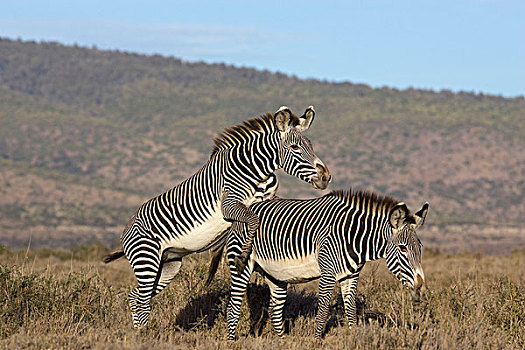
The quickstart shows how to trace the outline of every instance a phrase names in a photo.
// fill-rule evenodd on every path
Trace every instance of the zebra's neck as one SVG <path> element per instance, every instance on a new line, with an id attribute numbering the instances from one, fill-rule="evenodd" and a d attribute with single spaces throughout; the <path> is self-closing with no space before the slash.
<path id="1" fill-rule="evenodd" d="M 340 215 L 344 216 L 344 222 L 341 233 L 346 243 L 346 248 L 350 256 L 352 256 L 356 263 L 363 264 L 367 261 L 377 260 L 386 256 L 386 249 L 388 240 L 392 233 L 392 230 L 388 220 L 390 210 L 396 201 L 389 197 L 381 197 L 365 192 L 350 192 L 337 192 L 331 193 L 346 203 L 343 211 Z"/>
<path id="2" fill-rule="evenodd" d="M 249 135 L 243 135 L 246 137 L 234 139 L 236 141 L 223 146 L 225 152 L 229 153 L 229 160 L 235 162 L 237 167 L 242 168 L 243 174 L 248 175 L 258 181 L 265 181 L 271 173 L 280 168 L 280 156 L 279 152 L 281 137 L 279 130 L 272 130 L 272 132 L 253 132 Z"/>
<path id="3" fill-rule="evenodd" d="M 361 209 L 354 213 L 349 213 L 349 220 L 354 222 L 349 230 L 345 232 L 348 249 L 354 252 L 358 264 L 363 264 L 368 261 L 376 260 L 385 257 L 387 242 L 391 232 L 386 216 L 374 217 L 373 213 L 367 213 Z M 368 218 L 369 214 L 373 218 Z"/>
<path id="4" fill-rule="evenodd" d="M 229 152 L 231 160 L 237 163 L 248 174 L 253 175 L 255 179 L 264 181 L 270 174 L 281 167 L 281 155 L 279 154 L 281 138 L 281 133 L 275 125 L 272 114 L 267 113 L 256 118 L 249 119 L 238 125 L 226 129 L 215 138 L 215 145 L 211 157 L 218 153 Z"/>

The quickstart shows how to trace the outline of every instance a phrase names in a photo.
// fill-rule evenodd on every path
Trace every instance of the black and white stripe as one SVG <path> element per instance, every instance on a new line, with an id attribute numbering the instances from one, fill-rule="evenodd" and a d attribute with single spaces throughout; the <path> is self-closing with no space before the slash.
<path id="1" fill-rule="evenodd" d="M 271 198 L 279 185 L 273 171 L 282 168 L 288 173 L 310 183 L 317 188 L 326 188 L 330 177 L 327 168 L 314 153 L 310 142 L 301 132 L 309 128 L 315 114 L 312 107 L 307 108 L 303 116 L 297 117 L 286 107 L 281 107 L 274 115 L 270 114 L 249 120 L 240 125 L 228 129 L 217 138 L 215 147 L 207 163 L 196 173 L 175 187 L 143 204 L 127 225 L 121 237 L 123 252 L 112 253 L 104 261 L 109 262 L 125 254 L 131 264 L 139 284 L 129 295 L 129 300 L 134 326 L 138 327 L 147 324 L 150 311 L 150 299 L 164 289 L 179 271 L 183 256 L 210 248 L 219 241 L 233 221 L 247 223 L 249 233 L 245 240 L 249 242 L 259 224 L 259 218 L 247 207 L 255 201 Z M 247 255 L 251 252 L 251 244 L 246 244 Z"/>
<path id="2" fill-rule="evenodd" d="M 418 293 L 425 281 L 421 263 L 421 243 L 416 234 L 416 228 L 422 225 L 428 209 L 428 203 L 418 212 L 411 216 L 406 205 L 391 198 L 379 196 L 366 192 L 336 191 L 322 197 L 307 200 L 276 199 L 252 204 L 250 208 L 261 220 L 254 239 L 253 252 L 244 270 L 237 270 L 234 264 L 234 258 L 239 252 L 246 230 L 244 224 L 236 223 L 230 228 L 227 251 L 232 279 L 231 297 L 228 309 L 228 338 L 235 338 L 241 305 L 251 273 L 255 271 L 261 272 L 268 282 L 271 292 L 272 323 L 279 335 L 283 334 L 282 310 L 286 299 L 286 288 L 288 283 L 300 283 L 319 278 L 319 307 L 316 319 L 316 337 L 321 337 L 324 330 L 330 299 L 336 282 L 340 282 L 346 316 L 350 327 L 356 323 L 356 291 L 359 274 L 365 262 L 386 257 L 388 269 L 405 285 Z"/>

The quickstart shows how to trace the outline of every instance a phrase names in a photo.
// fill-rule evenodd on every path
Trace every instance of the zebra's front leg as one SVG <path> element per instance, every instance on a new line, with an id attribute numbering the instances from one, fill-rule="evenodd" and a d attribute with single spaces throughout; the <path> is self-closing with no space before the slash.
<path id="1" fill-rule="evenodd" d="M 247 234 L 248 236 L 246 241 L 243 245 L 241 250 L 241 254 L 235 258 L 235 265 L 237 270 L 240 271 L 244 270 L 245 267 L 247 263 L 253 247 L 253 241 L 255 234 L 255 230 L 253 231 L 248 228 L 248 232 Z"/>
<path id="2" fill-rule="evenodd" d="M 283 311 L 287 296 L 287 283 L 282 281 L 272 280 L 266 276 L 266 281 L 269 286 L 271 295 L 270 297 L 270 301 L 271 319 L 272 325 L 279 336 L 285 335 L 284 334 Z"/>
<path id="3" fill-rule="evenodd" d="M 249 281 L 252 272 L 252 268 L 249 264 L 239 273 L 235 265 L 235 259 L 236 255 L 230 249 L 228 252 L 228 259 L 231 276 L 231 290 L 230 299 L 227 312 L 228 339 L 232 340 L 236 339 L 236 330 L 240 315 L 240 310 L 242 303 Z"/>
<path id="4" fill-rule="evenodd" d="M 237 271 L 243 271 L 246 265 L 252 251 L 253 241 L 257 229 L 258 229 L 260 221 L 258 216 L 254 213 L 236 197 L 233 194 L 227 193 L 221 201 L 223 215 L 225 219 L 245 223 L 247 227 L 247 238 L 241 249 L 241 254 L 235 258 L 235 264 Z"/>
<path id="5" fill-rule="evenodd" d="M 321 271 L 321 278 L 319 284 L 318 310 L 316 317 L 316 323 L 315 338 L 321 338 L 323 334 L 327 320 L 328 312 L 333 290 L 335 286 L 336 280 L 335 275 L 331 273 L 324 274 Z"/>
<path id="6" fill-rule="evenodd" d="M 356 295 L 359 273 L 356 273 L 349 276 L 345 280 L 340 281 L 340 285 L 344 304 L 344 310 L 347 320 L 349 327 L 355 326 L 357 321 L 356 314 Z"/>

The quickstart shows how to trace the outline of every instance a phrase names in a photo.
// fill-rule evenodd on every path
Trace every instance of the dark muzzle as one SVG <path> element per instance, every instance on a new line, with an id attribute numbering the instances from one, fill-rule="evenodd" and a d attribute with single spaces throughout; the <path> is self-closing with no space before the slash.
<path id="1" fill-rule="evenodd" d="M 424 289 L 425 285 L 425 282 L 423 277 L 419 274 L 417 274 L 416 279 L 414 286 L 414 288 L 411 294 L 412 294 L 413 301 L 418 302 L 420 301 L 422 289 Z"/>
<path id="2" fill-rule="evenodd" d="M 331 176 L 329 171 L 327 167 L 323 164 L 317 164 L 316 167 L 317 171 L 317 175 L 313 178 L 312 183 L 312 187 L 323 190 L 324 189 L 326 189 L 331 180 Z"/>

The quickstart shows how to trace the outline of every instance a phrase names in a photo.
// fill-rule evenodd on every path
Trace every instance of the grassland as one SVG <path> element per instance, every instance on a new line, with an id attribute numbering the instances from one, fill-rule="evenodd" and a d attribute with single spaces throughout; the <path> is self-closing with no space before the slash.
<path id="1" fill-rule="evenodd" d="M 228 293 L 228 273 L 223 265 L 210 289 L 203 288 L 208 255 L 195 255 L 185 260 L 182 271 L 167 289 L 153 301 L 153 316 L 148 328 L 138 331 L 132 328 L 125 297 L 134 284 L 134 277 L 126 261 L 103 265 L 99 258 L 109 250 L 101 245 L 78 248 L 66 251 L 35 250 L 11 252 L 4 247 L 0 253 L 0 348 L 11 349 L 29 348 L 34 349 L 60 348 L 139 349 L 159 348 L 298 349 L 318 348 L 339 349 L 345 348 L 366 349 L 524 349 L 525 342 L 525 250 L 517 251 L 511 254 L 491 256 L 467 253 L 449 255 L 427 250 L 423 260 L 428 288 L 424 300 L 414 305 L 409 294 L 386 269 L 384 262 L 368 263 L 363 271 L 358 288 L 359 323 L 357 327 L 349 329 L 345 326 L 341 298 L 334 295 L 328 330 L 322 343 L 313 339 L 316 302 L 316 282 L 290 288 L 285 317 L 289 326 L 289 333 L 281 339 L 274 334 L 264 315 L 268 302 L 268 289 L 264 286 L 252 283 L 240 324 L 240 337 L 236 342 L 226 341 L 225 311 Z"/>

